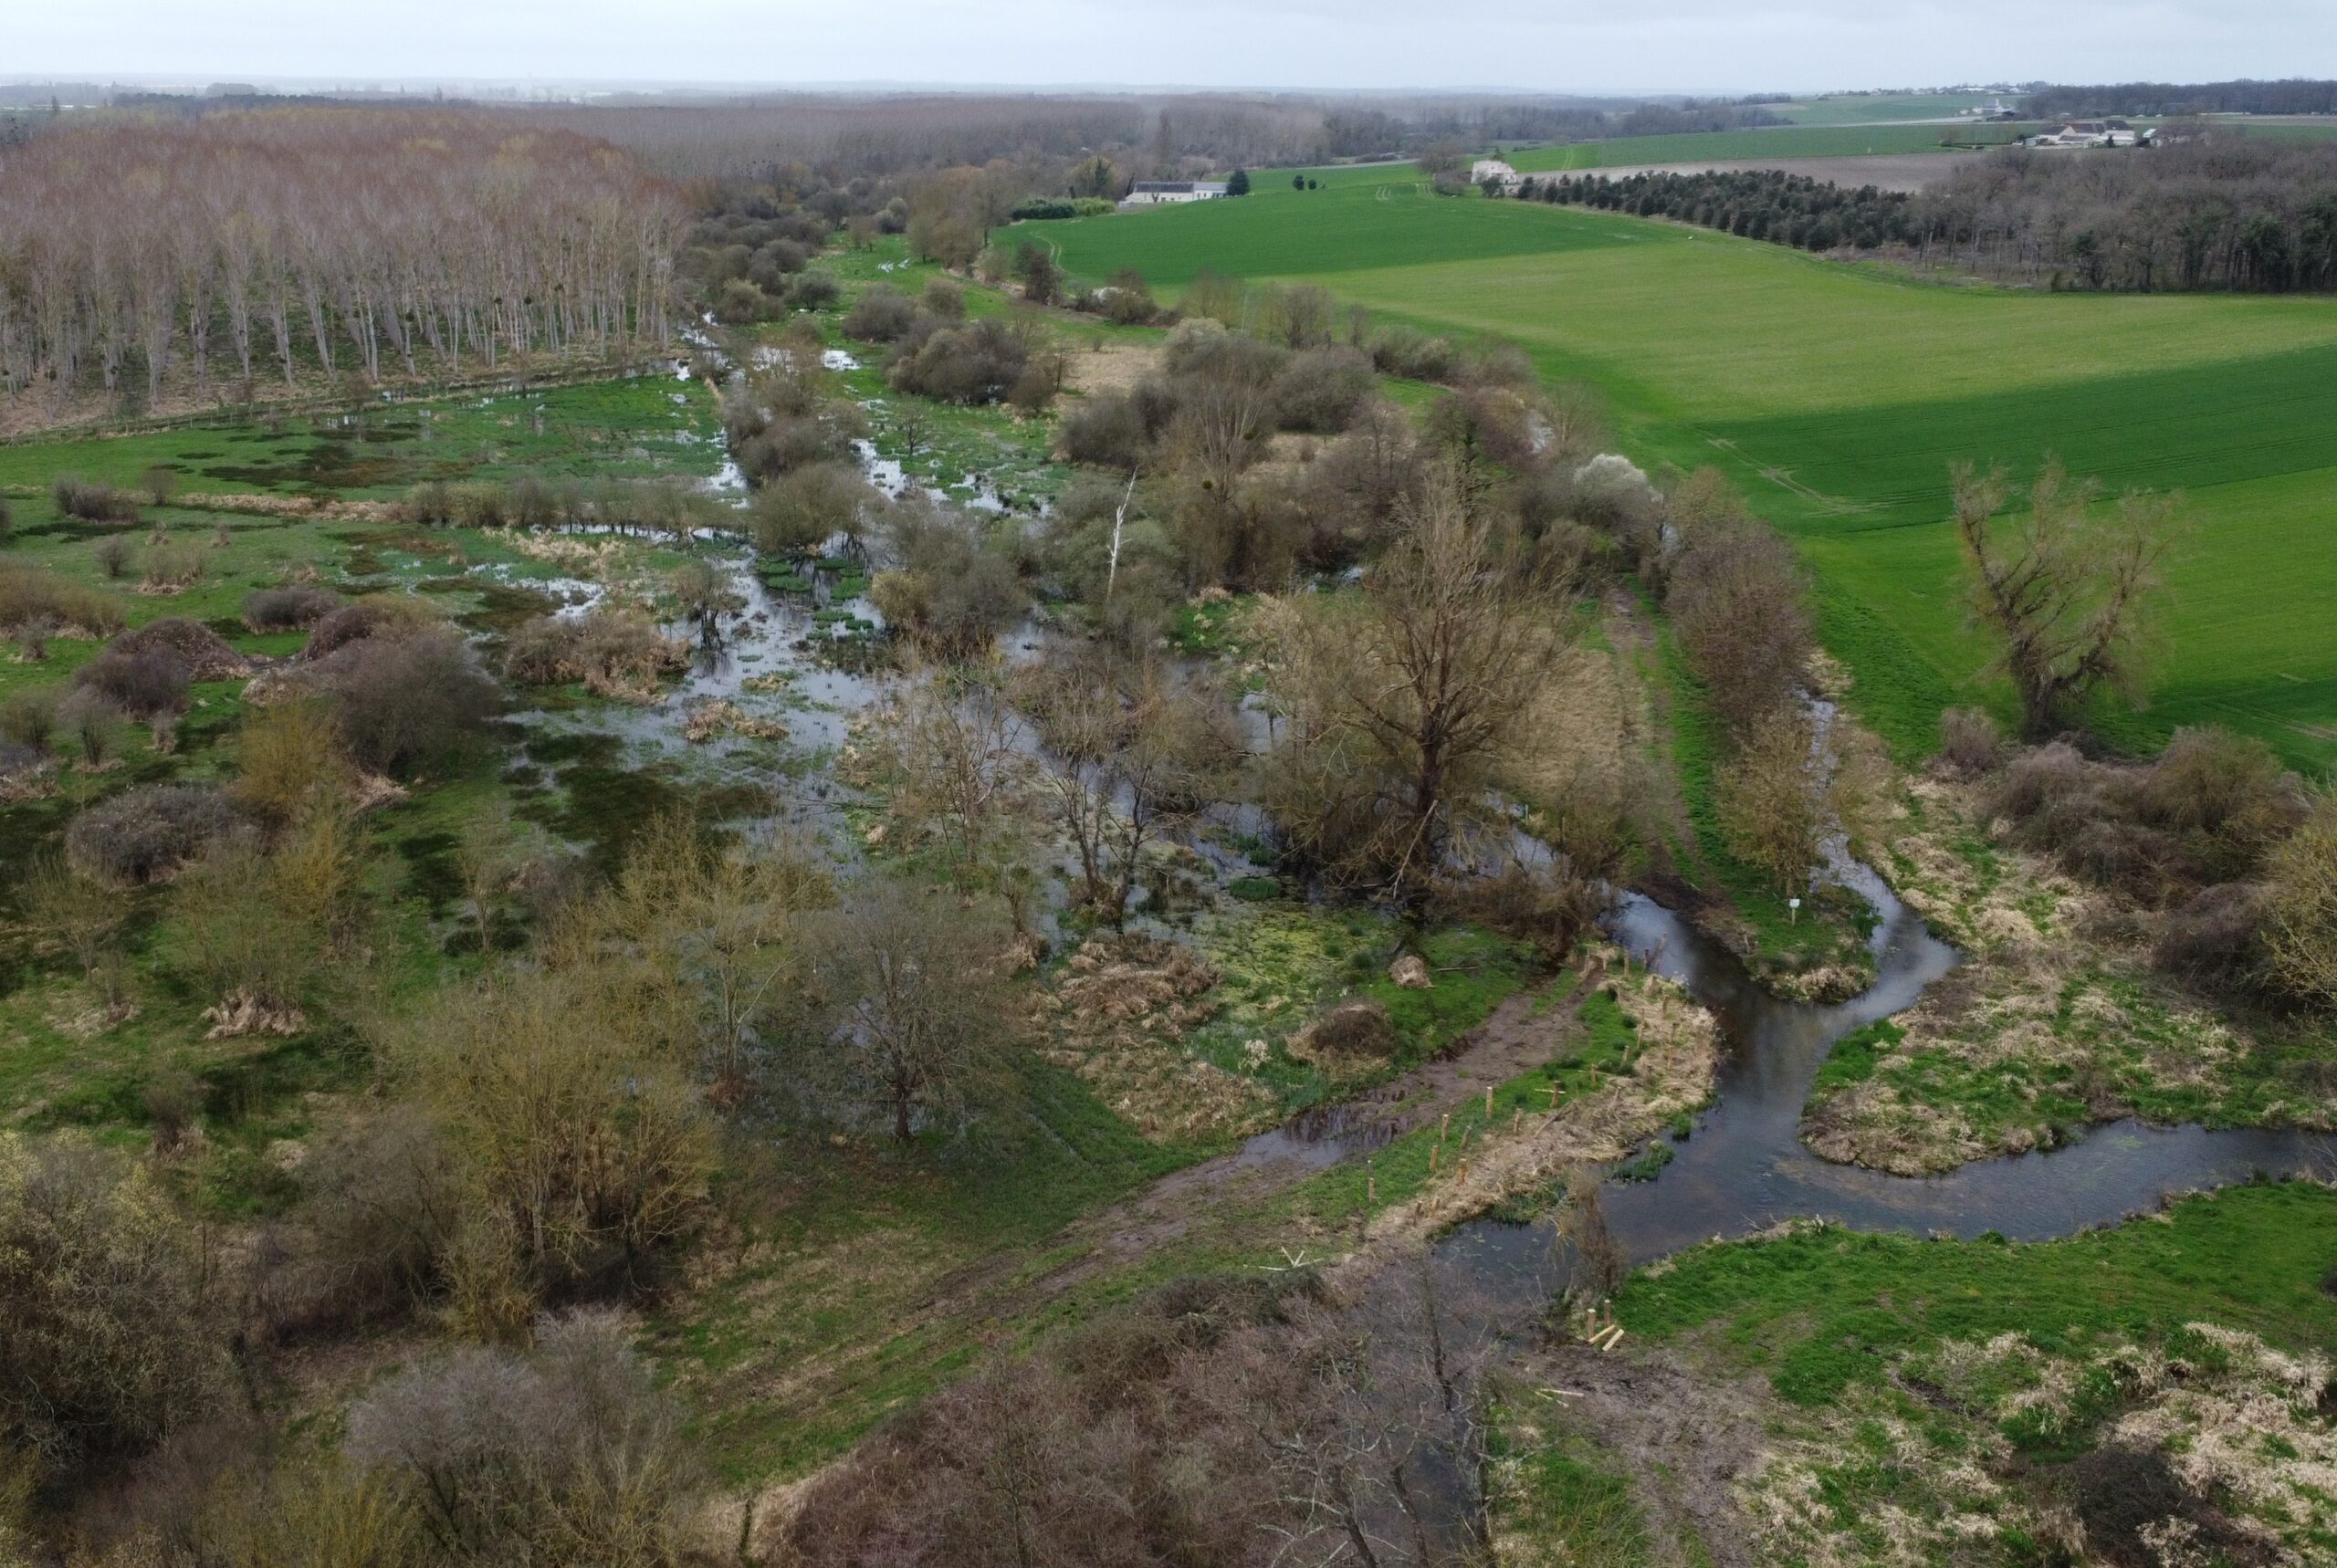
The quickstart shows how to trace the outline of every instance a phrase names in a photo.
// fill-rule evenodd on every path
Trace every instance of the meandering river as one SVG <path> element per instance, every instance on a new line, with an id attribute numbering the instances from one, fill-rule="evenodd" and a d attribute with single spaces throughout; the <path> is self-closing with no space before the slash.
<path id="1" fill-rule="evenodd" d="M 1911 1007 L 1958 958 L 1870 869 L 1851 863 L 1844 876 L 1881 917 L 1872 938 L 1879 977 L 1866 993 L 1840 1004 L 1781 1001 L 1757 987 L 1734 956 L 1683 918 L 1640 894 L 1625 894 L 1610 915 L 1609 933 L 1632 956 L 1681 983 L 1720 1019 L 1726 1048 L 1713 1105 L 1652 1181 L 1609 1184 L 1603 1197 L 1608 1225 L 1632 1262 L 1642 1263 L 1705 1240 L 1748 1236 L 1793 1217 L 1819 1216 L 1857 1228 L 2036 1239 L 2061 1237 L 2153 1208 L 2164 1194 L 2239 1183 L 2256 1176 L 2337 1172 L 2337 1134 L 2287 1130 L 2160 1127 L 2121 1120 L 2060 1147 L 1969 1164 L 1942 1176 L 1908 1177 L 1823 1161 L 1800 1142 L 1797 1126 L 1815 1076 L 1834 1043 L 1851 1031 Z M 1565 1282 L 1548 1220 L 1526 1227 L 1484 1220 L 1461 1227 L 1438 1249 L 1444 1262 L 1495 1298 L 1538 1302 Z"/>

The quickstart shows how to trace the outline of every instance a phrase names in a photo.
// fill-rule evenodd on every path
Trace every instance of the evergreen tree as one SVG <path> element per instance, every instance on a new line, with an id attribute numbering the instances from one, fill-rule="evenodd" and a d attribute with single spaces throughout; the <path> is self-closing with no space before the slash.
<path id="1" fill-rule="evenodd" d="M 1251 193 L 1251 182 L 1245 170 L 1235 169 L 1227 182 L 1226 195 L 1233 197 L 1244 196 Z"/>

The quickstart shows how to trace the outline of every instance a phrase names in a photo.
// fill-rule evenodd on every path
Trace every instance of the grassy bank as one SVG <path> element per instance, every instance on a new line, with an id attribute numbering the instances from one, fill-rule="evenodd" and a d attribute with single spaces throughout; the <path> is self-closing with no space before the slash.
<path id="1" fill-rule="evenodd" d="M 2035 1245 L 1928 1241 L 1803 1227 L 1772 1238 L 1701 1248 L 1633 1278 L 1617 1305 L 1630 1330 L 1690 1358 L 1715 1381 L 1753 1375 L 1770 1390 L 1769 1443 L 1742 1483 L 1763 1559 L 2046 1562 L 2073 1521 L 2082 1525 L 2088 1560 L 2114 1557 L 2163 1516 L 2185 1520 L 2210 1544 L 2268 1536 L 2310 1560 L 2331 1542 L 2332 1501 L 2312 1479 L 2329 1438 L 2319 1409 L 2337 1339 L 2337 1306 L 2321 1284 L 2337 1246 L 2337 1197 L 2317 1185 L 2258 1186 L 2186 1200 L 2112 1230 Z"/>

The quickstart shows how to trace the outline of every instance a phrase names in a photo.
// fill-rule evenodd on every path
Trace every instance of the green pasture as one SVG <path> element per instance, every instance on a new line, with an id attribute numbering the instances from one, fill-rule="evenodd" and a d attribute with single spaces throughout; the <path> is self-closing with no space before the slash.
<path id="1" fill-rule="evenodd" d="M 1507 161 L 1522 172 L 1579 170 L 1701 161 L 1822 158 L 1940 152 L 1942 133 L 1955 127 L 1915 123 L 1890 125 L 1797 125 L 1723 131 L 1623 138 L 1524 149 L 1507 154 Z"/>
<path id="2" fill-rule="evenodd" d="M 2226 120 L 2217 123 L 2235 127 L 2247 135 L 2293 141 L 2324 141 L 2337 139 L 2337 120 L 2326 119 L 2248 118 Z"/>
<path id="3" fill-rule="evenodd" d="M 1983 92 L 1928 94 L 1852 94 L 1824 96 L 1760 106 L 1798 126 L 1836 126 L 1954 119 L 1962 110 L 1995 101 L 1995 95 Z"/>
<path id="4" fill-rule="evenodd" d="M 2149 744 L 2180 724 L 2217 721 L 2263 736 L 2296 763 L 2326 769 L 2337 757 L 2337 304 L 2324 298 L 2216 295 L 2110 296 L 1942 286 L 1680 225 L 1529 204 L 1439 198 L 1383 178 L 1274 201 L 1231 202 L 1047 225 L 1067 269 L 1084 278 L 1134 266 L 1170 298 L 1198 270 L 1317 282 L 1387 318 L 1462 336 L 1495 335 L 1521 344 L 1548 377 L 1588 380 L 1609 398 L 1624 449 L 1650 466 L 1718 464 L 1799 544 L 1817 575 L 1822 630 L 1861 682 L 1852 699 L 1903 754 L 1925 749 L 1944 702 L 2007 699 L 1985 671 L 1988 651 L 1966 623 L 1947 510 L 1949 464 L 1964 458 L 2028 473 L 2051 454 L 2111 487 L 2182 488 L 2191 523 L 2174 555 L 2148 707 L 2103 715 L 2105 727 L 2134 745 Z"/>

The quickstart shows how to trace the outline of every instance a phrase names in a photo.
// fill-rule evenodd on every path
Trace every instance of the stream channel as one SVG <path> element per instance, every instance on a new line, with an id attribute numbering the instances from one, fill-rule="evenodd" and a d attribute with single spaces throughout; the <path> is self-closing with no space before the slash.
<path id="1" fill-rule="evenodd" d="M 1609 1183 L 1602 1197 L 1608 1225 L 1632 1264 L 1640 1264 L 1706 1240 L 1742 1238 L 1797 1217 L 1818 1217 L 1858 1229 L 2033 1240 L 2059 1238 L 2148 1210 L 2164 1195 L 2279 1176 L 2337 1171 L 2337 1134 L 2294 1130 L 2157 1126 L 2129 1119 L 2096 1127 L 2069 1145 L 1969 1164 L 1939 1176 L 1905 1176 L 1823 1161 L 1800 1142 L 1797 1125 L 1814 1078 L 1834 1043 L 1851 1031 L 1907 1009 L 1958 959 L 1870 868 L 1851 862 L 1839 868 L 1844 880 L 1876 908 L 1877 982 L 1860 997 L 1832 1005 L 1783 1001 L 1755 985 L 1735 956 L 1684 918 L 1637 893 L 1623 895 L 1609 916 L 1609 935 L 1638 960 L 1680 983 L 1720 1019 L 1724 1050 L 1712 1105 L 1652 1181 Z M 1459 1227 L 1438 1246 L 1440 1260 L 1483 1295 L 1519 1307 L 1538 1305 L 1567 1282 L 1550 1220 L 1522 1226 L 1486 1219 Z"/>

